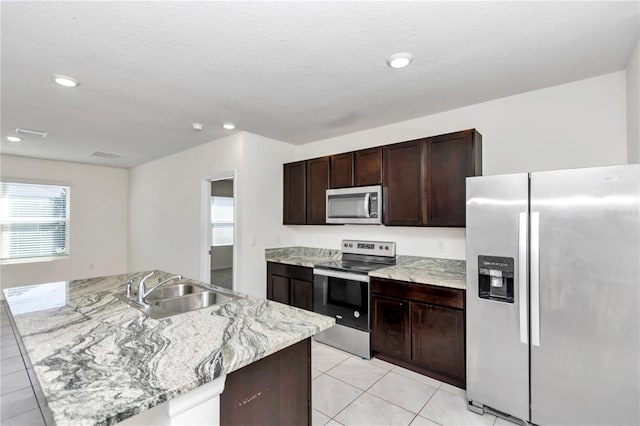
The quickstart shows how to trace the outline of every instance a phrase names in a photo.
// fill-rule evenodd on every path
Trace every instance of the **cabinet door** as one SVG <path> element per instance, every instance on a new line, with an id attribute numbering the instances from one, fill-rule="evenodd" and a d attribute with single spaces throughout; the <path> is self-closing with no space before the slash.
<path id="1" fill-rule="evenodd" d="M 465 177 L 481 175 L 481 136 L 474 130 L 469 130 L 428 138 L 425 143 L 424 152 L 426 198 L 427 215 L 426 224 L 431 226 L 465 227 L 466 195 Z"/>
<path id="2" fill-rule="evenodd" d="M 463 311 L 426 304 L 411 302 L 412 350 L 412 358 L 414 363 L 430 371 L 459 380 L 464 384 L 465 373 L 464 324 L 464 316 Z"/>
<path id="3" fill-rule="evenodd" d="M 326 193 L 329 183 L 329 157 L 317 158 L 319 159 L 308 160 L 306 165 L 307 179 L 307 189 L 306 193 L 307 197 L 306 202 L 307 206 L 306 213 L 306 224 L 326 224 Z"/>
<path id="4" fill-rule="evenodd" d="M 410 312 L 410 302 L 392 298 L 382 297 L 376 295 L 372 295 L 371 300 L 372 308 L 371 331 L 371 349 L 380 353 L 398 358 L 409 360 L 411 357 L 411 335 Z"/>
<path id="5" fill-rule="evenodd" d="M 422 190 L 422 152 L 423 140 L 417 140 L 408 142 L 384 146 L 383 151 L 384 191 L 383 197 L 384 209 L 384 225 L 411 225 L 418 226 L 423 224 Z"/>
<path id="6" fill-rule="evenodd" d="M 311 344 L 309 338 L 227 374 L 224 392 L 220 396 L 220 425 L 311 425 Z"/>
<path id="7" fill-rule="evenodd" d="M 382 147 L 368 149 L 355 152 L 355 185 L 359 186 L 378 185 L 382 183 Z"/>
<path id="8" fill-rule="evenodd" d="M 313 311 L 313 286 L 311 282 L 294 279 L 291 279 L 291 305 L 293 306 L 311 311 Z"/>
<path id="9" fill-rule="evenodd" d="M 306 224 L 306 165 L 304 160 L 299 162 L 284 164 L 283 207 L 283 224 Z"/>
<path id="10" fill-rule="evenodd" d="M 353 186 L 354 179 L 353 176 L 353 152 L 347 153 L 330 156 L 330 188 L 340 188 Z"/>
<path id="11" fill-rule="evenodd" d="M 277 275 L 271 275 L 270 282 L 270 289 L 268 289 L 268 293 L 270 299 L 284 304 L 290 304 L 290 280 L 289 278 Z"/>

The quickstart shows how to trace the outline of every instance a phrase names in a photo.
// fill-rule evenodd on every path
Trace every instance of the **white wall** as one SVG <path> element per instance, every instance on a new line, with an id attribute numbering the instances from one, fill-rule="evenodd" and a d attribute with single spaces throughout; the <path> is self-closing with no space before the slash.
<path id="1" fill-rule="evenodd" d="M 627 127 L 628 149 L 628 163 L 640 163 L 640 69 L 640 39 L 639 39 L 631 56 L 626 71 L 627 97 Z"/>
<path id="2" fill-rule="evenodd" d="M 42 262 L 2 265 L 0 277 L 2 288 L 22 285 L 125 273 L 127 269 L 127 244 L 128 170 L 122 169 L 4 155 L 0 157 L 2 178 L 16 178 L 36 181 L 58 183 L 67 183 L 71 185 L 70 225 L 70 254 L 67 259 Z"/>
<path id="3" fill-rule="evenodd" d="M 291 145 L 275 140 L 244 132 L 244 146 L 242 168 L 240 175 L 241 183 L 236 186 L 236 195 L 240 214 L 238 220 L 240 233 L 236 235 L 236 244 L 240 245 L 238 267 L 240 271 L 237 290 L 266 298 L 266 263 L 264 259 L 264 249 L 280 246 L 290 246 L 295 244 L 295 235 L 290 228 L 282 225 L 283 183 L 283 164 L 293 160 L 293 150 Z"/>
<path id="4" fill-rule="evenodd" d="M 129 169 L 129 271 L 137 271 L 159 269 L 193 278 L 200 279 L 202 251 L 202 215 L 202 187 L 204 179 L 222 172 L 233 172 L 239 168 L 242 158 L 242 138 L 239 133 Z"/>
<path id="5" fill-rule="evenodd" d="M 299 146 L 296 150 L 296 160 L 305 159 L 476 127 L 483 136 L 483 175 L 566 168 L 618 164 L 626 163 L 626 73 L 622 71 L 589 79 L 499 99 L 437 114 Z M 341 238 L 362 238 L 397 242 L 398 254 L 465 259 L 465 229 L 388 227 L 380 226 L 292 226 L 296 233 L 296 244 L 315 247 L 338 248 Z"/>
<path id="6" fill-rule="evenodd" d="M 129 269 L 133 271 L 159 269 L 200 279 L 202 267 L 201 227 L 203 222 L 202 213 L 202 180 L 222 172 L 235 170 L 236 219 L 234 284 L 236 290 L 265 297 L 266 268 L 264 260 L 264 249 L 278 244 L 291 245 L 294 241 L 291 231 L 281 225 L 282 195 L 282 164 L 292 160 L 292 145 L 242 132 L 130 169 L 130 196 Z"/>

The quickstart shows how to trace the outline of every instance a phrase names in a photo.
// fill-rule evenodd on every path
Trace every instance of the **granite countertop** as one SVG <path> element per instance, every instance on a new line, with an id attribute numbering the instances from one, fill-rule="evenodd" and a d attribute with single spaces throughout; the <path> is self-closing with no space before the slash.
<path id="1" fill-rule="evenodd" d="M 328 262 L 334 260 L 339 260 L 342 253 L 338 250 L 304 247 L 287 247 L 281 248 L 265 249 L 265 260 L 269 262 L 273 262 L 313 268 L 317 264 Z"/>
<path id="2" fill-rule="evenodd" d="M 398 256 L 396 265 L 370 272 L 368 276 L 431 285 L 462 289 L 466 289 L 466 261 L 460 260 L 406 256 Z"/>
<path id="3" fill-rule="evenodd" d="M 138 310 L 114 298 L 114 294 L 124 291 L 124 282 L 132 278 L 137 282 L 145 272 L 131 274 L 4 289 L 5 298 L 56 424 L 111 424 L 126 419 L 302 340 L 330 327 L 335 323 L 334 319 L 307 311 L 186 279 L 180 283 L 195 283 L 238 296 L 234 301 L 154 321 Z M 152 285 L 173 274 L 158 271 L 148 282 Z"/>
<path id="4" fill-rule="evenodd" d="M 466 289 L 466 262 L 462 260 L 409 256 L 400 256 L 396 258 L 397 265 L 370 272 L 369 276 L 430 285 L 461 289 Z M 300 266 L 310 267 L 333 260 L 340 260 L 341 252 L 337 250 L 303 247 L 286 247 L 288 248 L 265 249 L 265 261 L 282 263 Z"/>

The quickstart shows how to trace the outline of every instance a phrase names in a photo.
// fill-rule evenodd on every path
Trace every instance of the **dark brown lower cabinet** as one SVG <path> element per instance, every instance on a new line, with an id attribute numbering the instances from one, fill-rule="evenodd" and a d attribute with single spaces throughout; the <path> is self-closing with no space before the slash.
<path id="1" fill-rule="evenodd" d="M 311 425 L 311 344 L 309 338 L 246 366 L 227 375 L 225 388 L 220 398 L 220 424 L 225 426 L 268 425 Z"/>
<path id="2" fill-rule="evenodd" d="M 412 344 L 412 360 L 416 364 L 439 374 L 445 375 L 458 380 L 464 382 L 465 364 L 464 319 L 464 313 L 460 310 L 420 303 L 411 302 Z"/>
<path id="3" fill-rule="evenodd" d="M 280 276 L 275 274 L 271 276 L 271 288 L 270 295 L 267 295 L 269 299 L 285 304 L 290 304 L 290 279 L 287 277 Z"/>
<path id="4" fill-rule="evenodd" d="M 371 346 L 372 350 L 391 355 L 403 359 L 411 359 L 411 334 L 410 307 L 409 302 L 398 299 L 372 295 L 371 300 L 372 311 L 371 330 Z"/>
<path id="5" fill-rule="evenodd" d="M 267 299 L 308 310 L 313 311 L 313 268 L 270 262 L 267 262 Z"/>
<path id="6" fill-rule="evenodd" d="M 312 282 L 301 280 L 295 279 L 291 279 L 291 298 L 290 305 L 304 309 L 309 310 L 313 310 L 313 286 Z"/>
<path id="7" fill-rule="evenodd" d="M 382 279 L 372 278 L 371 283 L 372 316 L 371 321 L 371 349 L 376 357 L 462 388 L 466 388 L 465 321 L 465 294 L 464 290 Z"/>

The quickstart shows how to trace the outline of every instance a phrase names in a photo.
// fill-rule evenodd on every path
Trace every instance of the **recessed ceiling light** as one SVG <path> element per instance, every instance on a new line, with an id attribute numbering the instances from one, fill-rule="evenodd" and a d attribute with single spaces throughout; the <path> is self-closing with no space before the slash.
<path id="1" fill-rule="evenodd" d="M 222 127 L 227 130 L 231 130 L 235 129 L 235 125 L 233 123 L 227 122 L 223 124 Z"/>
<path id="2" fill-rule="evenodd" d="M 68 76 L 60 75 L 54 75 L 53 78 L 55 83 L 62 86 L 67 87 L 74 87 L 79 86 L 80 82 L 73 78 Z"/>
<path id="3" fill-rule="evenodd" d="M 203 130 L 203 124 L 199 123 L 192 123 L 191 126 L 193 131 L 199 131 Z"/>
<path id="4" fill-rule="evenodd" d="M 20 142 L 22 139 L 20 137 L 14 136 L 8 136 L 5 138 L 9 141 L 14 142 Z"/>
<path id="5" fill-rule="evenodd" d="M 387 65 L 395 69 L 399 69 L 407 67 L 413 60 L 413 56 L 409 53 L 406 52 L 402 53 L 397 53 L 390 56 L 387 60 Z"/>

